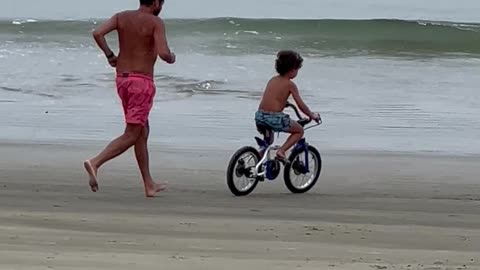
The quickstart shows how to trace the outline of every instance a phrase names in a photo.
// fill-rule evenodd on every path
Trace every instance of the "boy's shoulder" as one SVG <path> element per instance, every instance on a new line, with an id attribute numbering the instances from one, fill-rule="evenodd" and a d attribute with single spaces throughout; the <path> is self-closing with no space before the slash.
<path id="1" fill-rule="evenodd" d="M 292 80 L 279 76 L 273 76 L 268 82 L 266 86 L 265 91 L 270 91 L 275 90 L 273 91 L 277 92 L 279 91 L 284 93 L 287 92 L 293 92 L 297 90 L 297 86 L 296 85 Z"/>
<path id="2" fill-rule="evenodd" d="M 287 90 L 291 91 L 298 88 L 297 87 L 296 84 L 291 80 L 286 78 L 280 77 L 278 83 L 281 87 Z"/>
<path id="3" fill-rule="evenodd" d="M 269 83 L 274 83 L 287 86 L 293 86 L 297 85 L 291 80 L 280 76 L 273 76 L 269 81 Z"/>

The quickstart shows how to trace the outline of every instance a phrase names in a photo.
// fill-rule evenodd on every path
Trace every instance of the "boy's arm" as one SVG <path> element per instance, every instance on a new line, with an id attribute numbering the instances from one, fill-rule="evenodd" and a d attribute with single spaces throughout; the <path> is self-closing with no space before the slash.
<path id="1" fill-rule="evenodd" d="M 169 48 L 165 31 L 165 26 L 163 22 L 160 18 L 158 18 L 155 25 L 154 32 L 155 50 L 159 57 L 167 63 L 171 64 L 175 63 L 176 59 L 175 54 L 172 53 Z"/>
<path id="2" fill-rule="evenodd" d="M 300 110 L 305 114 L 311 119 L 316 119 L 319 117 L 315 114 L 314 114 L 304 102 L 299 93 L 297 86 L 293 83 L 292 82 L 291 90 L 290 90 L 292 95 Z"/>
<path id="3" fill-rule="evenodd" d="M 115 55 L 110 48 L 105 38 L 105 35 L 117 29 L 117 22 L 118 14 L 115 14 L 115 15 L 101 25 L 93 32 L 93 36 L 97 44 L 104 53 L 108 60 L 115 56 Z"/>

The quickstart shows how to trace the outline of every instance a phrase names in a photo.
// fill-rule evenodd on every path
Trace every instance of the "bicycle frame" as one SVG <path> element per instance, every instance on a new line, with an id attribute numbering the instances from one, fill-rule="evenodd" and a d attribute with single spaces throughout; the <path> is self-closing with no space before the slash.
<path id="1" fill-rule="evenodd" d="M 304 138 L 302 138 L 296 145 L 294 148 L 294 151 L 304 151 L 305 153 L 305 173 L 309 173 L 310 172 L 309 165 L 309 153 L 308 144 Z"/>
<path id="2" fill-rule="evenodd" d="M 279 149 L 281 147 L 278 145 L 268 145 L 264 148 L 267 143 L 263 140 L 257 137 L 256 138 L 257 142 L 260 147 L 265 149 L 264 151 L 265 151 L 262 158 L 255 167 L 253 174 L 254 177 L 262 177 L 266 176 L 268 170 L 264 170 L 264 171 L 260 173 L 260 169 L 266 162 L 274 159 L 271 154 L 271 151 L 275 151 Z M 309 171 L 309 166 L 308 153 L 309 155 L 308 147 L 308 143 L 307 143 L 305 138 L 302 138 L 294 147 L 294 151 L 305 151 L 305 158 L 306 162 L 305 166 L 307 174 Z"/>
<path id="3" fill-rule="evenodd" d="M 262 158 L 255 167 L 254 174 L 255 177 L 262 177 L 266 176 L 267 172 L 267 170 L 262 171 L 264 172 L 259 173 L 260 169 L 260 167 L 264 165 L 267 162 L 265 161 L 273 160 L 273 158 L 271 155 L 271 151 L 275 151 L 279 149 L 281 147 L 278 145 L 273 146 L 271 145 L 267 145 L 267 146 L 264 151 L 265 151 L 264 154 Z M 265 142 L 265 141 L 257 137 L 256 138 L 258 143 L 259 141 L 263 142 L 263 144 L 259 145 L 261 147 L 268 143 Z"/>

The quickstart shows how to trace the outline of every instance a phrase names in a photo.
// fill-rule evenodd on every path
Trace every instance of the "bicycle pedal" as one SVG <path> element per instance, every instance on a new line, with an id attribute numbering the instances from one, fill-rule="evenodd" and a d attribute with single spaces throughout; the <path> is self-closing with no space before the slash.
<path id="1" fill-rule="evenodd" d="M 275 159 L 283 165 L 285 166 L 286 165 L 290 163 L 291 162 L 287 159 L 284 159 L 276 157 Z"/>

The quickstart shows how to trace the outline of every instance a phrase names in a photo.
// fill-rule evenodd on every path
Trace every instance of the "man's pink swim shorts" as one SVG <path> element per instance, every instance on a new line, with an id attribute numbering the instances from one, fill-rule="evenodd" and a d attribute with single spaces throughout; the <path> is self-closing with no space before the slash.
<path id="1" fill-rule="evenodd" d="M 126 124 L 136 124 L 145 125 L 148 119 L 152 107 L 154 98 L 156 91 L 155 85 L 152 77 L 146 75 L 135 73 L 121 73 L 117 75 L 116 82 L 118 94 L 122 102 Z"/>

